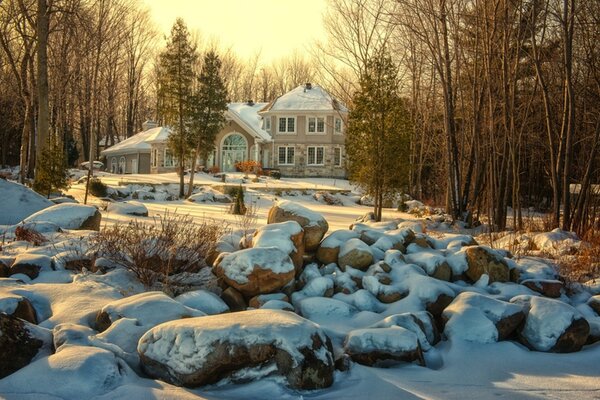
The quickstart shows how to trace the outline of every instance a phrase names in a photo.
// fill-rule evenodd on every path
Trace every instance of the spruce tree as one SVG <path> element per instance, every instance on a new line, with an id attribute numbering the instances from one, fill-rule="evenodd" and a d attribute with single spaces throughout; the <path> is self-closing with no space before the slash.
<path id="1" fill-rule="evenodd" d="M 348 170 L 350 179 L 355 182 L 369 195 L 373 197 L 375 220 L 381 221 L 383 202 L 402 191 L 408 182 L 409 164 L 409 142 L 411 127 L 409 114 L 399 93 L 398 70 L 385 50 L 370 60 L 366 72 L 360 81 L 360 90 L 356 92 L 353 98 L 353 107 L 349 115 L 346 143 L 346 149 L 349 160 Z"/>
<path id="2" fill-rule="evenodd" d="M 221 62 L 215 51 L 211 50 L 205 54 L 202 69 L 198 79 L 197 91 L 194 97 L 192 123 L 191 137 L 194 147 L 194 155 L 192 161 L 192 171 L 187 196 L 189 197 L 192 193 L 196 158 L 199 157 L 206 161 L 209 155 L 214 149 L 214 144 L 216 136 L 223 127 L 226 121 L 225 116 L 225 112 L 227 109 L 227 90 L 220 74 Z"/>
<path id="3" fill-rule="evenodd" d="M 58 190 L 69 188 L 68 178 L 68 174 L 66 158 L 64 149 L 54 135 L 51 135 L 47 141 L 47 145 L 43 149 L 37 161 L 33 186 L 33 189 L 39 193 L 45 195 L 49 198 L 51 193 Z"/>
<path id="4" fill-rule="evenodd" d="M 172 131 L 168 144 L 177 158 L 180 179 L 180 197 L 184 197 L 184 170 L 186 158 L 189 154 L 190 134 L 190 127 L 193 111 L 193 89 L 194 77 L 193 66 L 197 59 L 196 47 L 192 44 L 190 35 L 183 19 L 178 18 L 172 28 L 170 36 L 167 40 L 166 48 L 160 56 L 160 72 L 161 76 L 159 81 L 160 111 L 165 124 L 171 127 Z"/>

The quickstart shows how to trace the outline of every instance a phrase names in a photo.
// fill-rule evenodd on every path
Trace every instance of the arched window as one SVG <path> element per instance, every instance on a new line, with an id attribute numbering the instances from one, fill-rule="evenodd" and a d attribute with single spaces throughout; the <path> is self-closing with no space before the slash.
<path id="1" fill-rule="evenodd" d="M 124 156 L 121 156 L 119 160 L 119 174 L 124 174 L 126 171 L 126 160 Z"/>
<path id="2" fill-rule="evenodd" d="M 248 158 L 248 144 L 246 139 L 240 134 L 236 133 L 232 133 L 224 138 L 221 147 L 221 156 L 222 171 L 235 171 L 235 163 L 247 160 Z"/>
<path id="3" fill-rule="evenodd" d="M 117 172 L 117 161 L 116 157 L 113 157 L 111 160 L 111 173 L 113 173 L 113 174 Z"/>

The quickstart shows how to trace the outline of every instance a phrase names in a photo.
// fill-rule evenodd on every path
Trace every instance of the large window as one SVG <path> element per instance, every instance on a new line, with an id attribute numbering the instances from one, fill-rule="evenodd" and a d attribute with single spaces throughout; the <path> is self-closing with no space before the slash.
<path id="1" fill-rule="evenodd" d="M 294 165 L 294 150 L 295 150 L 293 146 L 280 146 L 282 147 L 278 147 L 278 164 L 281 165 Z"/>
<path id="2" fill-rule="evenodd" d="M 341 134 L 342 132 L 342 119 L 336 117 L 334 123 L 334 132 L 337 134 Z"/>
<path id="3" fill-rule="evenodd" d="M 334 166 L 339 167 L 342 165 L 341 160 L 341 148 L 339 147 L 335 147 L 334 150 Z"/>
<path id="4" fill-rule="evenodd" d="M 158 162 L 158 151 L 157 149 L 153 149 L 152 152 L 151 161 L 152 167 L 156 167 Z"/>
<path id="5" fill-rule="evenodd" d="M 323 117 L 307 117 L 307 132 L 310 133 L 325 133 L 325 118 Z"/>
<path id="6" fill-rule="evenodd" d="M 119 160 L 119 169 L 118 173 L 121 174 L 127 173 L 126 172 L 126 160 L 124 156 L 121 156 Z"/>
<path id="7" fill-rule="evenodd" d="M 324 165 L 323 158 L 324 160 L 324 147 L 320 146 L 311 146 L 307 148 L 307 165 L 317 166 L 321 166 Z"/>
<path id="8" fill-rule="evenodd" d="M 111 161 L 111 173 L 113 173 L 113 174 L 117 172 L 117 161 L 116 157 L 113 157 Z"/>
<path id="9" fill-rule="evenodd" d="M 279 120 L 278 127 L 278 133 L 295 133 L 295 118 L 293 117 L 279 117 L 278 122 Z"/>
<path id="10" fill-rule="evenodd" d="M 172 167 L 176 166 L 177 162 L 177 161 L 170 149 L 168 149 L 168 148 L 164 150 L 164 167 Z"/>

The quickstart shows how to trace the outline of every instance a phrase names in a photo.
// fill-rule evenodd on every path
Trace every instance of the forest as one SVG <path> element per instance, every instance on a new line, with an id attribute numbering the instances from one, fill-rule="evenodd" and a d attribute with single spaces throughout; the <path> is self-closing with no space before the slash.
<path id="1" fill-rule="evenodd" d="M 406 166 L 406 185 L 398 190 L 432 205 L 443 205 L 455 219 L 475 223 L 485 218 L 492 229 L 526 229 L 531 212 L 544 212 L 543 231 L 557 227 L 587 236 L 598 229 L 600 210 L 600 2 L 576 0 L 329 0 L 323 19 L 326 37 L 273 62 L 264 62 L 259 52 L 249 59 L 241 59 L 227 45 L 192 31 L 194 45 L 201 55 L 214 50 L 221 60 L 221 71 L 230 101 L 269 101 L 304 82 L 318 82 L 352 108 L 355 94 L 369 71 L 369 62 L 384 49 L 390 55 L 397 77 L 397 89 L 410 116 L 408 150 L 389 160 L 387 167 Z M 101 146 L 109 146 L 138 132 L 146 119 L 160 120 L 160 54 L 166 44 L 142 2 L 134 0 L 1 0 L 0 5 L 0 165 L 19 165 L 22 182 L 34 177 L 36 161 L 51 137 L 59 143 L 70 166 L 97 156 Z M 203 57 L 192 68 L 199 71 Z"/>

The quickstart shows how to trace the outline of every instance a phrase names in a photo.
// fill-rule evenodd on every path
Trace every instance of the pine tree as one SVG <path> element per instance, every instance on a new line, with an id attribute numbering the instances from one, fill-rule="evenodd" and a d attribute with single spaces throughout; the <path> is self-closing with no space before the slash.
<path id="1" fill-rule="evenodd" d="M 381 221 L 383 202 L 387 199 L 402 191 L 408 181 L 409 142 L 411 126 L 409 114 L 399 93 L 397 70 L 390 57 L 384 52 L 370 60 L 366 72 L 360 81 L 360 90 L 356 92 L 353 98 L 353 107 L 349 115 L 346 143 L 346 149 L 349 160 L 348 172 L 351 180 L 355 181 L 366 193 L 374 198 L 374 213 L 377 221 Z"/>
<path id="2" fill-rule="evenodd" d="M 196 49 L 191 40 L 190 35 L 183 19 L 178 18 L 172 28 L 170 36 L 167 41 L 166 49 L 160 56 L 160 70 L 161 76 L 159 84 L 160 108 L 160 112 L 166 125 L 170 126 L 172 130 L 169 141 L 169 146 L 177 158 L 180 177 L 180 197 L 184 197 L 184 168 L 186 159 L 189 154 L 190 134 L 190 123 L 193 112 L 193 85 L 194 77 L 193 66 L 197 59 Z"/>
<path id="3" fill-rule="evenodd" d="M 45 195 L 49 198 L 51 193 L 56 190 L 66 189 L 69 187 L 68 180 L 68 173 L 65 152 L 61 145 L 54 135 L 51 135 L 37 161 L 33 186 L 33 189 L 39 193 Z"/>
<path id="4" fill-rule="evenodd" d="M 204 57 L 202 70 L 198 78 L 198 88 L 194 98 L 192 122 L 192 131 L 191 138 L 194 146 L 195 152 L 192 162 L 192 171 L 188 188 L 188 197 L 192 194 L 195 166 L 197 157 L 207 160 L 208 156 L 213 150 L 216 136 L 222 128 L 226 122 L 225 115 L 227 108 L 227 90 L 220 74 L 221 62 L 217 54 L 211 50 Z"/>

